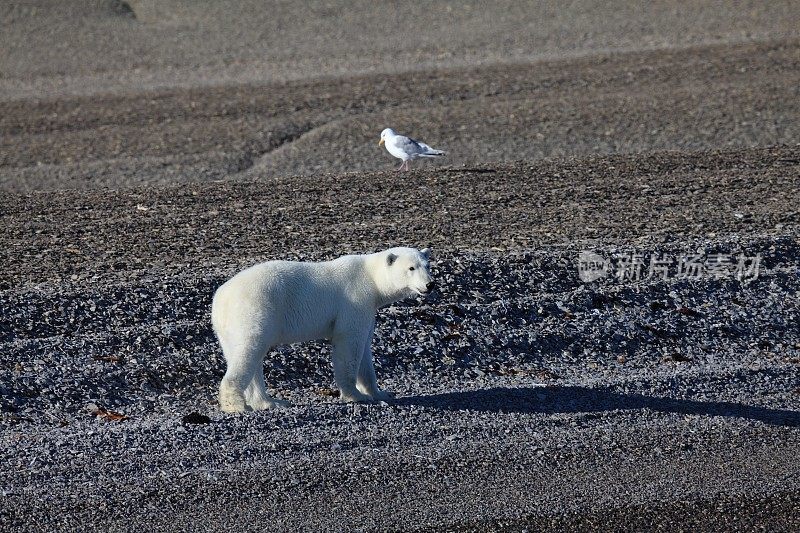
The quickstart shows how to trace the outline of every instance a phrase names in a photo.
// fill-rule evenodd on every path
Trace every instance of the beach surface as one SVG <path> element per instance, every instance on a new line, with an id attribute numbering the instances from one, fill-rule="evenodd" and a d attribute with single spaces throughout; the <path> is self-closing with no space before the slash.
<path id="1" fill-rule="evenodd" d="M 799 530 L 800 521 L 800 7 L 797 2 L 493 2 L 388 4 L 376 2 L 202 2 L 96 0 L 9 2 L 0 6 L 0 448 L 0 529 L 11 531 L 280 531 Z M 322 260 L 397 245 L 432 247 L 436 292 L 380 310 L 373 347 L 379 382 L 397 396 L 390 402 L 357 406 L 338 402 L 327 342 L 278 347 L 265 360 L 267 385 L 292 408 L 227 416 L 216 408 L 216 390 L 225 365 L 210 326 L 210 302 L 215 288 L 240 269 L 267 259 Z M 377 141 L 386 126 L 448 151 L 444 160 L 416 162 L 404 174 Z"/>

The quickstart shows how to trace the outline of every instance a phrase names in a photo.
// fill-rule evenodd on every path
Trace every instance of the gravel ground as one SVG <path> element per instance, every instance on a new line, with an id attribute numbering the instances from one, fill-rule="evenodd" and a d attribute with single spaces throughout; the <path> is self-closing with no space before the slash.
<path id="1" fill-rule="evenodd" d="M 257 183 L 207 184 L 100 192 L 60 191 L 3 197 L 3 261 L 7 266 L 0 300 L 2 379 L 4 513 L 14 528 L 128 530 L 131 524 L 156 530 L 188 529 L 202 523 L 219 530 L 236 529 L 234 519 L 270 530 L 339 528 L 344 521 L 358 529 L 553 529 L 645 523 L 714 528 L 721 514 L 733 528 L 768 524 L 796 528 L 800 412 L 799 249 L 796 218 L 798 149 L 785 147 L 722 152 L 674 153 L 512 164 L 479 171 L 358 174 Z M 381 382 L 399 395 L 390 405 L 341 405 L 334 396 L 328 345 L 316 343 L 280 348 L 267 361 L 267 379 L 275 394 L 295 404 L 285 411 L 225 417 L 216 410 L 214 392 L 224 367 L 207 319 L 212 291 L 236 269 L 269 256 L 314 259 L 334 256 L 338 247 L 366 252 L 395 241 L 434 245 L 439 289 L 426 300 L 404 302 L 381 311 L 374 345 Z M 628 253 L 762 256 L 758 278 L 737 281 L 733 275 L 680 278 L 672 266 L 667 279 L 580 281 L 577 260 L 582 249 L 607 257 Z M 125 414 L 126 420 L 106 422 L 97 409 Z M 542 195 L 519 185 L 530 180 L 541 183 Z M 209 418 L 195 425 L 183 418 L 196 412 Z M 397 206 L 409 206 L 396 221 Z M 36 225 L 22 213 L 36 213 Z"/>
<path id="2" fill-rule="evenodd" d="M 11 2 L 0 7 L 0 453 L 0 529 L 11 531 L 359 530 L 363 531 L 800 530 L 800 130 L 800 39 L 797 2 L 673 2 L 600 4 L 592 2 L 499 3 L 487 11 L 468 1 L 434 21 L 410 16 L 409 7 L 370 3 L 347 9 L 335 1 L 303 10 L 291 2 L 267 14 L 250 2 Z M 227 416 L 216 409 L 215 390 L 225 368 L 208 320 L 214 288 L 242 267 L 273 258 L 316 260 L 395 245 L 432 246 L 438 289 L 427 298 L 404 301 L 380 311 L 373 349 L 380 383 L 398 395 L 392 402 L 350 406 L 337 400 L 326 342 L 280 347 L 265 361 L 268 386 L 292 408 Z M 411 133 L 449 151 L 448 160 L 400 174 L 376 142 L 385 125 Z M 612 271 L 592 281 L 581 281 L 580 260 L 605 261 Z M 703 270 L 678 273 L 679 259 L 690 255 Z M 624 259 L 643 258 L 642 271 L 622 269 Z"/>
<path id="3" fill-rule="evenodd" d="M 215 385 L 224 368 L 206 319 L 212 290 L 224 277 L 171 276 L 148 283 L 123 283 L 96 288 L 80 283 L 55 290 L 41 286 L 3 293 L 3 364 L 14 370 L 3 378 L 3 465 L 4 514 L 19 528 L 78 524 L 97 530 L 125 530 L 133 520 L 145 528 L 182 529 L 201 523 L 232 529 L 230 513 L 256 520 L 265 529 L 337 528 L 357 514 L 367 529 L 495 524 L 604 523 L 596 509 L 614 510 L 615 516 L 672 514 L 675 509 L 703 524 L 694 505 L 730 506 L 756 525 L 779 519 L 791 530 L 798 515 L 785 507 L 797 504 L 800 338 L 795 324 L 798 311 L 797 238 L 745 239 L 748 249 L 764 251 L 763 272 L 751 283 L 710 279 L 624 283 L 613 280 L 584 284 L 576 277 L 575 251 L 550 247 L 534 251 L 441 254 L 435 265 L 442 289 L 426 300 L 394 306 L 381 313 L 374 347 L 381 381 L 400 396 L 390 404 L 355 406 L 338 404 L 330 395 L 332 377 L 326 345 L 310 344 L 280 349 L 267 361 L 267 378 L 276 395 L 295 403 L 286 411 L 223 417 L 213 406 Z M 107 423 L 85 411 L 90 404 L 125 414 L 128 420 Z M 732 251 L 744 242 L 693 243 L 708 249 Z M 209 416 L 207 425 L 182 421 L 191 412 Z M 672 246 L 650 246 L 641 251 L 672 251 Z"/>
<path id="4" fill-rule="evenodd" d="M 393 169 L 397 161 L 376 144 L 385 125 L 416 136 L 448 151 L 448 158 L 418 165 L 478 166 L 510 161 L 652 151 L 736 148 L 796 143 L 800 133 L 800 40 L 787 40 L 729 45 L 704 45 L 688 49 L 603 54 L 581 59 L 457 69 L 425 71 L 414 75 L 370 76 L 276 84 L 194 89 L 174 89 L 125 95 L 0 102 L 0 188 L 16 192 L 60 188 L 108 188 L 221 180 L 272 180 L 283 176 Z"/>

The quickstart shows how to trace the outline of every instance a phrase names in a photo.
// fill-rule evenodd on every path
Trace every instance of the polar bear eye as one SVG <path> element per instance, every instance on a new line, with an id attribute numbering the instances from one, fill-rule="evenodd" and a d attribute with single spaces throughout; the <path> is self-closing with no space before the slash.
<path id="1" fill-rule="evenodd" d="M 414 271 L 415 269 L 415 267 L 411 266 L 413 267 L 409 267 L 410 272 L 411 271 Z"/>

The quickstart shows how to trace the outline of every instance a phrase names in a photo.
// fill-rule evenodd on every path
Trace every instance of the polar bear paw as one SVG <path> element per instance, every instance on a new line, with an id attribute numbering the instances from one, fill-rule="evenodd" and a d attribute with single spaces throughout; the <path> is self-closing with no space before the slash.
<path id="1" fill-rule="evenodd" d="M 340 399 L 346 402 L 371 403 L 382 401 L 388 401 L 394 398 L 394 394 L 387 391 L 379 390 L 373 393 L 367 393 L 357 390 L 350 393 L 345 393 L 344 391 L 340 391 Z"/>
<path id="2" fill-rule="evenodd" d="M 290 402 L 273 398 L 268 399 L 260 399 L 253 402 L 250 406 L 254 411 L 260 410 L 275 409 L 286 408 L 291 406 Z"/>
<path id="3" fill-rule="evenodd" d="M 395 394 L 388 391 L 382 390 L 377 391 L 370 396 L 376 401 L 387 401 L 391 400 L 395 398 Z"/>
<path id="4" fill-rule="evenodd" d="M 359 403 L 368 403 L 373 401 L 372 397 L 357 390 L 350 391 L 346 391 L 340 390 L 340 399 L 345 402 L 352 403 L 352 402 Z"/>
<path id="5" fill-rule="evenodd" d="M 238 391 L 223 380 L 223 381 L 220 387 L 219 398 L 219 403 L 221 411 L 228 413 L 237 413 L 249 410 L 248 406 L 243 395 Z"/>

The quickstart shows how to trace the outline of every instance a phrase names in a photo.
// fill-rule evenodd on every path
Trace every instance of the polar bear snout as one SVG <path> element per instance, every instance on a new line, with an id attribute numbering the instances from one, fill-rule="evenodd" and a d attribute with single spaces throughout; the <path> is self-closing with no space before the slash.
<path id="1" fill-rule="evenodd" d="M 436 287 L 436 283 L 432 280 L 429 280 L 423 288 L 413 288 L 413 290 L 421 296 L 425 296 L 429 295 L 432 290 Z"/>

